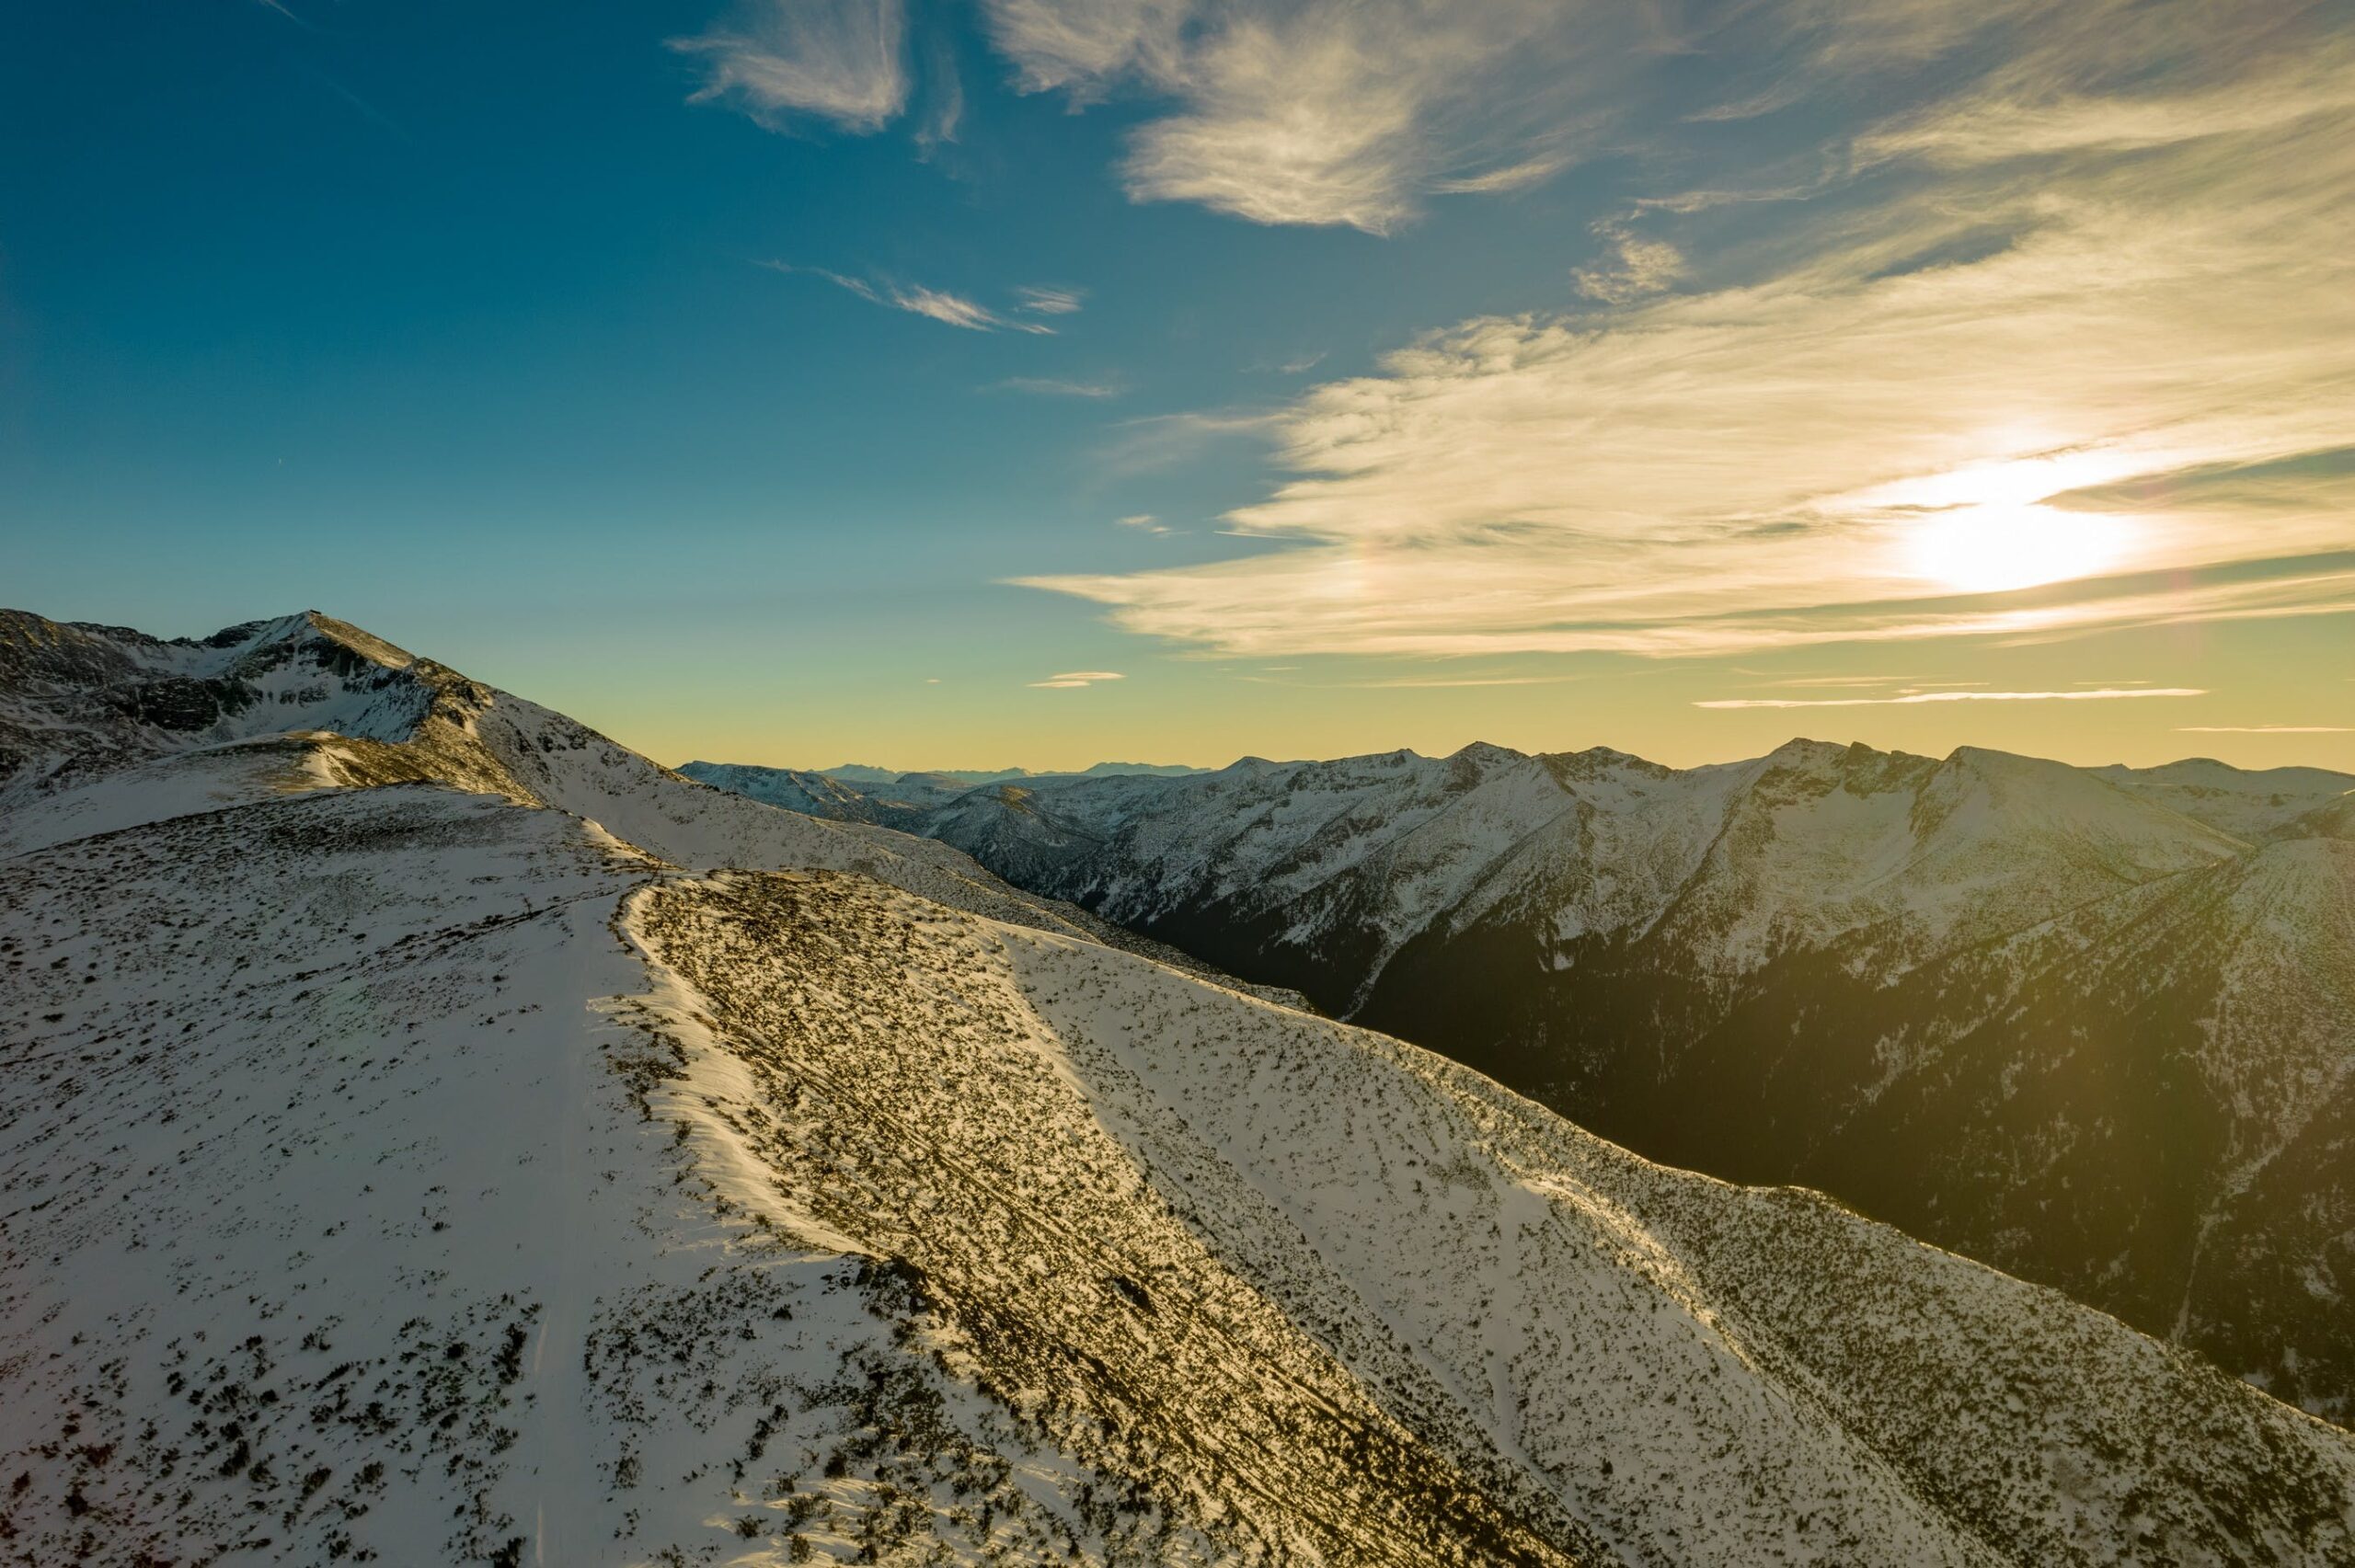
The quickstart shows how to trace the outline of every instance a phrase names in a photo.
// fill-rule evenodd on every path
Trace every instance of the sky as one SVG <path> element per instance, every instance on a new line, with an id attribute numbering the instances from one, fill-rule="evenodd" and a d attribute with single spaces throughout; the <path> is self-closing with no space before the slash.
<path id="1" fill-rule="evenodd" d="M 1968 743 L 2096 763 L 2195 756 L 2355 769 L 2355 11 L 2340 4 L 1986 0 L 686 0 L 588 7 L 483 0 L 81 0 L 0 19 L 0 604 L 178 635 L 311 606 L 587 722 L 661 760 L 976 768 L 1451 750 L 1476 739 L 1542 751 L 1609 745 L 1679 765 L 1758 754 L 1798 734 L 1939 755 Z"/>

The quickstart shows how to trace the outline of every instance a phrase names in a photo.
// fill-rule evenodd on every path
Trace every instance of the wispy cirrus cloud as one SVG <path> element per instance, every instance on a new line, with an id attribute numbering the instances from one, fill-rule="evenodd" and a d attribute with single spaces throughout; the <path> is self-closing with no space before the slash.
<path id="1" fill-rule="evenodd" d="M 1009 330 L 1038 335 L 1051 335 L 1053 329 L 1043 325 L 1009 318 L 960 295 L 922 285 L 871 280 L 825 269 L 768 259 L 755 264 L 780 273 L 818 278 L 874 304 L 915 315 L 949 326 L 974 331 Z"/>
<path id="2" fill-rule="evenodd" d="M 1561 155 L 1545 155 L 1477 174 L 1437 180 L 1430 189 L 1440 194 L 1488 194 L 1514 191 L 1543 184 L 1568 167 L 1572 160 Z"/>
<path id="3" fill-rule="evenodd" d="M 871 133 L 896 120 L 907 105 L 910 83 L 905 63 L 905 16 L 902 0 L 744 0 L 725 22 L 700 35 L 670 40 L 670 48 L 703 62 L 706 81 L 689 101 L 726 103 L 771 129 L 781 129 L 802 116 L 856 133 Z"/>
<path id="4" fill-rule="evenodd" d="M 1136 200 L 1194 201 L 1257 223 L 1350 226 L 1383 234 L 1412 219 L 1430 195 L 1508 192 L 1545 182 L 1568 165 L 1580 98 L 1620 60 L 1647 48 L 1648 7 L 1521 0 L 1434 6 L 1415 0 L 1219 4 L 1207 0 L 986 0 L 990 32 L 1028 91 L 1063 91 L 1079 106 L 1129 89 L 1170 107 L 1135 130 L 1121 174 Z"/>
<path id="5" fill-rule="evenodd" d="M 1888 696 L 1798 699 L 1737 698 L 1697 701 L 1691 705 L 1706 709 L 1798 709 L 1917 705 L 1968 702 L 1992 703 L 2108 701 L 2141 698 L 2190 698 L 2210 694 L 2204 689 L 2137 686 L 2047 691 L 1999 691 L 1959 689 L 1915 692 Z"/>
<path id="6" fill-rule="evenodd" d="M 1794 183 L 1779 152 L 1751 185 L 1775 199 L 1751 206 L 1665 194 L 1603 230 L 1617 262 L 1572 280 L 1596 304 L 1466 321 L 1387 355 L 1374 373 L 1323 384 L 1264 420 L 1288 477 L 1227 523 L 1282 546 L 1237 559 L 1146 572 L 1024 579 L 1104 603 L 1122 627 L 1235 656 L 1554 652 L 1720 653 L 1812 643 L 1975 635 L 2034 641 L 2112 626 L 2355 612 L 2355 464 L 2336 461 L 2355 425 L 2355 271 L 2344 242 L 2344 192 L 2355 187 L 2355 32 L 2316 25 L 2317 14 L 2142 5 L 1906 6 L 1758 7 L 1798 40 L 1766 56 L 1813 96 L 1908 103 L 1897 116 L 1861 120 L 1821 146 L 1819 177 Z M 1660 246 L 1649 271 L 1629 258 L 1637 244 Z M 1708 275 L 1688 269 L 1706 239 Z"/>
<path id="7" fill-rule="evenodd" d="M 1030 285 L 1018 288 L 1016 292 L 1022 309 L 1035 315 L 1058 315 L 1073 314 L 1081 310 L 1086 299 L 1086 292 L 1075 288 Z"/>
<path id="8" fill-rule="evenodd" d="M 1086 688 L 1097 684 L 1121 681 L 1126 678 L 1121 672 L 1099 671 L 1063 672 L 1044 680 L 1027 683 L 1033 689 L 1063 690 Z"/>
<path id="9" fill-rule="evenodd" d="M 1439 690 L 1552 685 L 1576 682 L 1584 678 L 1574 674 L 1560 675 L 1390 677 L 1358 681 L 1316 681 L 1275 680 L 1273 671 L 1243 675 L 1236 678 L 1250 683 L 1281 685 L 1312 690 Z"/>
<path id="10" fill-rule="evenodd" d="M 1078 108 L 1126 92 L 1165 106 L 1134 131 L 1121 177 L 1136 200 L 1195 201 L 1258 223 L 1348 225 L 1380 234 L 1413 219 L 1430 196 L 1504 194 L 1543 184 L 1571 165 L 1602 116 L 1589 100 L 1637 57 L 1671 55 L 1678 46 L 1652 8 L 1587 0 L 1483 0 L 1453 7 L 1396 0 L 983 0 L 985 26 L 1024 91 L 1061 91 Z M 705 62 L 706 80 L 693 98 L 729 104 L 775 130 L 809 119 L 862 134 L 880 130 L 907 111 L 911 90 L 904 0 L 742 0 L 725 23 L 671 45 Z M 926 148 L 955 137 L 963 97 L 950 68 L 916 135 Z"/>
<path id="11" fill-rule="evenodd" d="M 1001 389 L 1038 395 L 1101 400 L 1118 396 L 1127 390 L 1124 383 L 1113 379 L 1084 380 L 1044 377 L 1007 377 L 994 384 Z"/>
<path id="12" fill-rule="evenodd" d="M 1261 438 L 1271 432 L 1275 418 L 1268 413 L 1246 409 L 1223 409 L 1143 417 L 1127 420 L 1115 427 L 1100 456 L 1106 467 L 1115 474 L 1140 474 L 1166 469 L 1193 459 L 1220 443 L 1238 438 Z"/>
<path id="13" fill-rule="evenodd" d="M 920 285 L 892 288 L 881 296 L 881 303 L 948 325 L 972 330 L 994 330 L 1004 327 L 1025 331 L 1042 332 L 1048 329 L 1027 324 L 1013 323 L 962 296 Z"/>
<path id="14" fill-rule="evenodd" d="M 926 40 L 924 57 L 925 61 L 925 102 L 913 137 L 921 156 L 928 160 L 959 139 L 965 110 L 964 90 L 952 43 L 937 31 Z"/>

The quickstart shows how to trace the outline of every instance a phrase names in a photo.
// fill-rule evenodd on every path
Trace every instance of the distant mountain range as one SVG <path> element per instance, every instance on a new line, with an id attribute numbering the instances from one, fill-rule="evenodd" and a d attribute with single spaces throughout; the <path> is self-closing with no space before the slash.
<path id="1" fill-rule="evenodd" d="M 1606 749 L 1539 757 L 1479 744 L 1441 760 L 1405 751 L 1310 764 L 1247 760 L 1210 774 L 984 785 L 898 822 L 957 846 L 1017 886 L 1080 905 L 1238 975 L 1298 989 L 1332 1013 L 1435 1047 L 1648 1156 L 1740 1181 L 1813 1185 L 1930 1240 L 2066 1290 L 2335 1420 L 2355 1415 L 2355 777 L 2312 768 L 2248 773 L 2209 761 L 2091 770 L 1970 748 L 1941 760 L 1798 739 L 1754 761 L 1679 771 Z"/>
<path id="2" fill-rule="evenodd" d="M 2339 1563 L 2355 1552 L 2355 1439 L 2109 1318 L 1790 1188 L 1747 1190 L 1641 1161 L 1445 1059 L 1241 990 L 1069 906 L 1010 887 L 948 844 L 777 809 L 695 783 L 558 715 L 315 613 L 172 642 L 6 612 L 0 635 L 0 1557 L 13 1562 L 1074 1562 L 1097 1564 Z M 2154 818 L 2068 875 L 2186 858 L 2195 878 L 2234 864 L 2230 841 L 2161 833 Z M 1958 926 L 1984 906 L 1976 894 L 1934 904 Z"/>
<path id="3" fill-rule="evenodd" d="M 799 770 L 694 761 L 677 770 L 686 777 L 788 809 L 842 820 L 859 820 L 913 831 L 926 814 L 982 784 L 1014 783 L 1025 787 L 1077 780 L 1131 776 L 1181 777 L 1200 772 L 1185 766 L 1103 762 L 1074 773 L 1036 773 L 1018 768 L 984 773 L 931 772 L 899 773 L 856 764 L 823 770 Z"/>
<path id="4" fill-rule="evenodd" d="M 1009 781 L 1136 774 L 1178 776 L 1206 771 L 1183 764 L 1155 764 L 1104 761 L 1077 772 L 1038 772 L 1019 767 L 994 770 L 927 770 L 900 771 L 853 763 L 811 771 L 848 784 L 882 784 L 937 782 L 971 785 Z M 694 777 L 693 769 L 727 767 L 731 765 L 690 762 L 679 770 Z M 792 772 L 796 770 L 757 770 Z"/>

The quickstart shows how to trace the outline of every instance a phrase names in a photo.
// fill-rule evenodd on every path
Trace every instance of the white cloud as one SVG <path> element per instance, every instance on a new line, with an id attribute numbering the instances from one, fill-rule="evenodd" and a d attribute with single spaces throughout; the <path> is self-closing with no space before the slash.
<path id="1" fill-rule="evenodd" d="M 1112 380 L 1083 381 L 1057 378 L 1011 377 L 995 383 L 1002 389 L 1040 395 L 1074 397 L 1088 399 L 1107 399 L 1120 395 L 1125 389 L 1121 383 Z"/>
<path id="2" fill-rule="evenodd" d="M 1115 521 L 1118 526 L 1155 535 L 1166 535 L 1171 532 L 1169 528 L 1160 522 L 1155 515 L 1142 513 L 1123 516 Z"/>
<path id="3" fill-rule="evenodd" d="M 984 15 L 995 42 L 1018 66 L 1020 85 L 1030 92 L 1063 88 L 1083 94 L 1133 68 L 1147 76 L 1165 74 L 1174 67 L 1180 36 L 1196 4 L 1191 0 L 988 0 Z"/>
<path id="4" fill-rule="evenodd" d="M 671 40 L 671 48 L 704 60 L 706 80 L 689 101 L 726 103 L 771 129 L 781 128 L 797 116 L 813 117 L 856 133 L 876 132 L 899 116 L 908 101 L 909 81 L 904 61 L 905 19 L 901 0 L 749 0 L 737 8 L 731 21 L 696 37 Z"/>
<path id="5" fill-rule="evenodd" d="M 1044 680 L 1028 683 L 1034 689 L 1080 689 L 1105 682 L 1117 681 L 1125 679 L 1122 673 L 1105 671 L 1081 671 L 1061 673 Z"/>
<path id="6" fill-rule="evenodd" d="M 1491 194 L 1527 189 L 1545 182 L 1568 166 L 1569 159 L 1560 155 L 1542 155 L 1480 174 L 1435 181 L 1431 189 L 1442 194 Z"/>
<path id="7" fill-rule="evenodd" d="M 2355 186 L 2346 84 L 2355 83 L 2355 36 L 2261 29 L 2235 10 L 2118 6 L 2092 0 L 2011 61 L 1827 150 L 1825 166 L 1851 171 L 1811 187 L 1761 181 L 1781 198 L 1725 229 L 1721 205 L 1663 199 L 1609 234 L 1622 264 L 1589 281 L 1604 308 L 1472 319 L 1387 355 L 1374 373 L 1322 384 L 1263 422 L 1290 476 L 1227 523 L 1283 546 L 1199 567 L 1027 580 L 1105 603 L 1121 627 L 1239 656 L 1553 652 L 1717 653 L 1812 643 L 1983 635 L 2034 641 L 2107 626 L 2355 611 L 2355 532 L 2349 478 L 2305 472 L 2355 430 L 2355 273 L 2345 241 L 2345 193 Z M 1869 38 L 1818 51 L 1856 71 L 1946 45 L 1931 9 L 1889 5 Z M 1712 237 L 1711 277 L 1673 294 L 1644 293 L 1670 274 L 1683 223 Z M 2155 66 L 2196 59 L 2190 77 Z"/>
<path id="8" fill-rule="evenodd" d="M 1274 427 L 1274 418 L 1265 413 L 1239 410 L 1222 410 L 1143 417 L 1118 424 L 1101 457 L 1107 467 L 1116 474 L 1136 474 L 1161 470 L 1189 461 L 1220 442 L 1240 437 L 1263 437 Z"/>
<path id="9" fill-rule="evenodd" d="M 965 109 L 963 88 L 952 44 L 947 37 L 936 30 L 925 41 L 925 103 L 914 135 L 920 156 L 929 159 L 943 146 L 957 143 Z"/>
<path id="10" fill-rule="evenodd" d="M 1492 195 L 1525 189 L 1554 177 L 1596 143 L 1608 119 L 1609 97 L 1631 69 L 1684 48 L 1650 0 L 1469 0 L 1440 6 L 1424 0 L 983 0 L 984 26 L 1024 91 L 1062 93 L 1078 109 L 1126 91 L 1160 106 L 1134 129 L 1121 175 L 1134 200 L 1193 201 L 1262 223 L 1345 225 L 1382 234 L 1414 219 L 1430 195 Z M 742 0 L 730 22 L 672 46 L 706 60 L 706 79 L 695 100 L 726 102 L 775 129 L 804 116 L 871 133 L 905 113 L 911 95 L 903 0 Z M 953 140 L 963 104 L 952 61 L 934 47 L 919 146 Z"/>
<path id="11" fill-rule="evenodd" d="M 756 264 L 783 274 L 818 277 L 870 303 L 915 315 L 953 326 L 978 331 L 1011 330 L 1033 334 L 1051 334 L 1052 329 L 1040 324 L 1011 320 L 962 296 L 922 285 L 875 282 L 821 268 L 802 266 L 775 260 L 765 260 Z"/>
<path id="12" fill-rule="evenodd" d="M 1269 678 L 1287 667 L 1271 667 L 1268 672 L 1238 676 L 1239 680 L 1254 683 L 1283 685 L 1310 690 L 1395 690 L 1453 689 L 1570 684 L 1584 678 L 1577 675 L 1529 676 L 1400 677 L 1359 681 L 1279 681 Z"/>
<path id="13" fill-rule="evenodd" d="M 897 308 L 952 326 L 973 330 L 990 330 L 1005 324 L 993 313 L 963 297 L 919 285 L 892 290 L 886 302 Z"/>
<path id="14" fill-rule="evenodd" d="M 2204 689 L 2141 687 L 2013 692 L 2009 691 L 1950 690 L 1915 692 L 1895 696 L 1806 699 L 1720 699 L 1694 702 L 1694 706 L 1707 709 L 1793 709 L 1924 704 L 1962 702 L 2104 701 L 2140 698 L 2186 698 L 2208 695 Z"/>
<path id="15" fill-rule="evenodd" d="M 1615 71 L 1649 50 L 1649 8 L 1576 0 L 1482 0 L 1437 7 L 1419 0 L 987 0 L 990 32 L 1029 91 L 1063 90 L 1082 105 L 1129 86 L 1171 107 L 1136 130 L 1122 174 L 1134 199 L 1193 201 L 1258 223 L 1344 225 L 1384 234 L 1412 219 L 1430 193 L 1503 193 L 1543 182 L 1574 161 L 1567 145 L 1594 115 L 1585 101 Z"/>
<path id="16" fill-rule="evenodd" d="M 1084 291 L 1073 288 L 1040 286 L 1023 286 L 1016 291 L 1021 308 L 1033 314 L 1057 315 L 1076 313 L 1082 308 L 1086 296 Z"/>
<path id="17" fill-rule="evenodd" d="M 1683 257 L 1674 245 L 1637 233 L 1626 222 L 1605 221 L 1592 226 L 1612 255 L 1602 264 L 1575 269 L 1571 277 L 1580 293 L 1609 304 L 1625 304 L 1665 291 L 1683 270 Z"/>

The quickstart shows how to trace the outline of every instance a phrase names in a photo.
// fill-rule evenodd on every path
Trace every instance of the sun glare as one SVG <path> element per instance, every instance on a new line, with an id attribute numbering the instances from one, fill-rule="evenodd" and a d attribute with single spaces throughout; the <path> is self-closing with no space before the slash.
<path id="1" fill-rule="evenodd" d="M 2124 555 L 2124 526 L 2118 519 L 2066 512 L 2033 505 L 1992 504 L 1962 508 L 1924 517 L 1914 525 L 1906 544 L 1913 574 L 1962 592 L 2001 592 L 2095 575 L 2118 564 Z"/>

